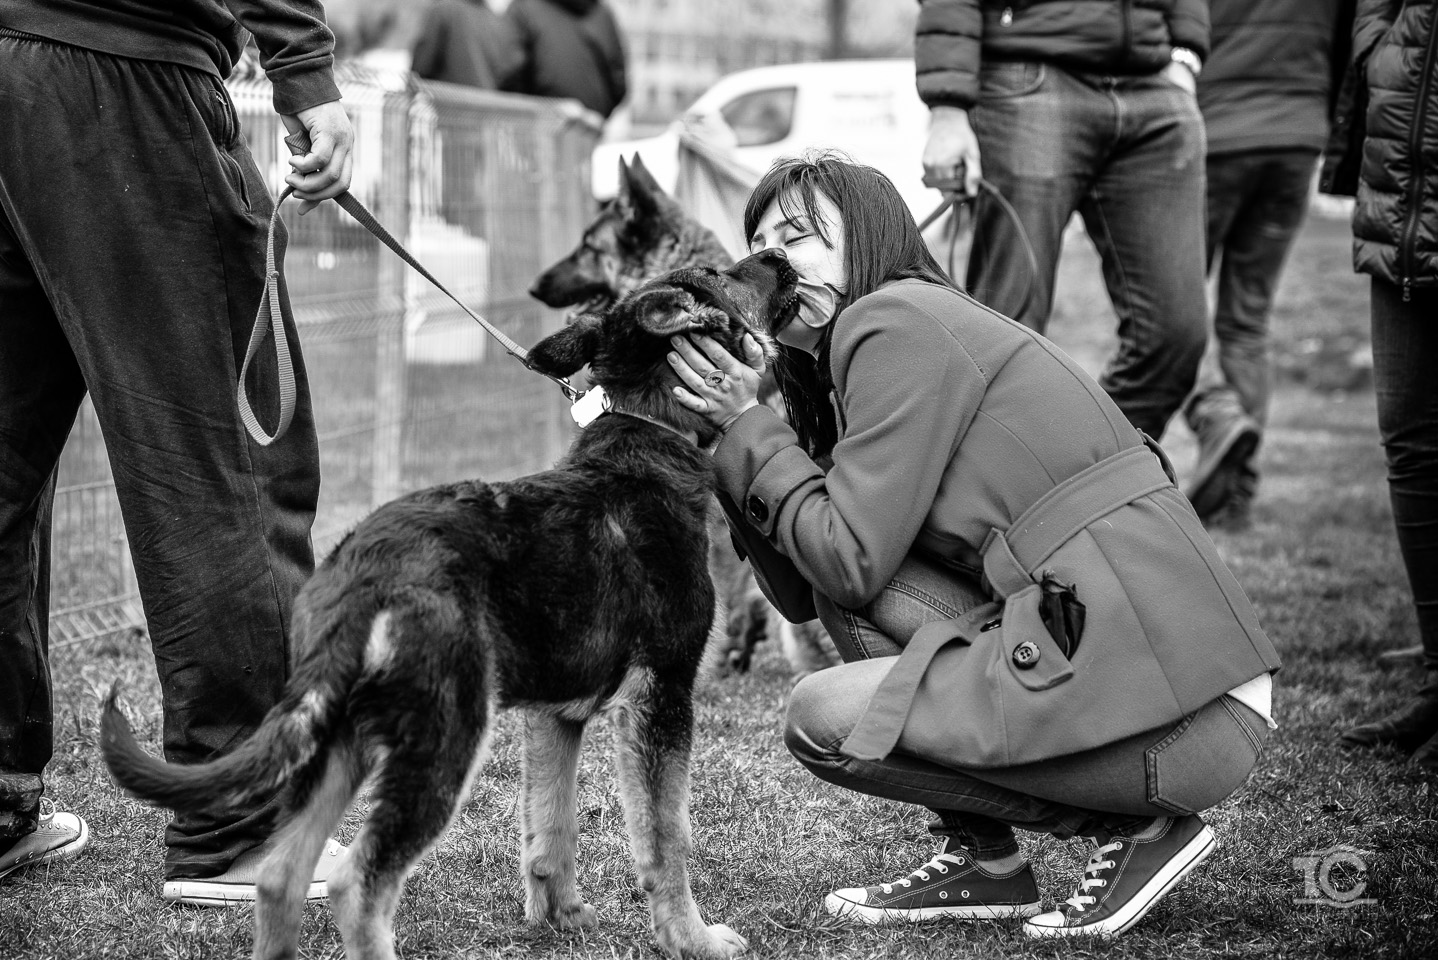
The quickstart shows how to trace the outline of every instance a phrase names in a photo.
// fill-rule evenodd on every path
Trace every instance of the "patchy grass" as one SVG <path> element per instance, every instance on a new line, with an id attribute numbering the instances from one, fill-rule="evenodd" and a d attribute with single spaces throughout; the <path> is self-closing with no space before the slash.
<path id="1" fill-rule="evenodd" d="M 1372 396 L 1360 384 L 1286 375 L 1279 388 L 1262 455 L 1264 482 L 1251 532 L 1218 535 L 1218 546 L 1254 600 L 1286 663 L 1274 695 L 1280 728 L 1246 787 L 1207 814 L 1222 842 L 1220 851 L 1158 906 L 1138 928 L 1116 943 L 1028 943 L 1013 922 L 937 923 L 899 930 L 839 925 L 821 913 L 822 895 L 833 887 L 902 876 L 929 856 L 924 812 L 819 784 L 788 757 L 779 739 L 790 678 L 776 650 L 766 644 L 748 676 L 702 683 L 693 793 L 694 887 L 705 918 L 729 923 L 750 939 L 756 957 L 870 958 L 1059 957 L 1430 957 L 1438 954 L 1438 809 L 1432 783 L 1389 752 L 1345 754 L 1333 742 L 1343 726 L 1395 707 L 1418 683 L 1414 669 L 1376 666 L 1377 651 L 1413 642 L 1415 625 L 1392 530 Z M 58 652 L 53 665 L 57 698 L 56 756 L 47 774 L 51 795 L 88 818 L 95 838 L 83 859 L 0 880 L 0 958 L 243 958 L 250 950 L 251 911 L 170 908 L 159 902 L 162 814 L 121 798 L 96 759 L 98 700 L 113 678 L 123 678 L 141 738 L 158 738 L 158 692 L 145 641 L 114 639 Z M 458 823 L 413 876 L 397 916 L 398 943 L 405 958 L 656 957 L 606 762 L 608 731 L 596 724 L 581 774 L 580 884 L 600 912 L 601 927 L 584 935 L 530 930 L 523 925 L 515 824 L 519 763 L 512 720 L 502 720 L 493 755 Z M 1366 284 L 1346 271 L 1346 229 L 1318 220 L 1306 231 L 1282 289 L 1275 320 L 1279 356 L 1300 356 L 1311 339 L 1359 342 L 1366 333 Z M 1055 339 L 1094 367 L 1110 338 L 1111 317 L 1093 278 L 1092 250 L 1076 243 L 1064 263 Z M 1335 869 L 1330 881 L 1341 890 L 1364 880 L 1371 903 L 1347 910 L 1294 903 L 1306 893 L 1294 859 L 1338 844 L 1365 850 L 1366 874 Z M 1084 855 L 1078 844 L 1024 836 L 1041 886 L 1052 902 L 1070 894 Z M 327 908 L 306 909 L 301 955 L 334 958 L 343 952 Z M 1192 439 L 1177 425 L 1165 440 L 1182 472 L 1192 461 Z M 341 836 L 351 836 L 363 809 L 346 819 Z"/>

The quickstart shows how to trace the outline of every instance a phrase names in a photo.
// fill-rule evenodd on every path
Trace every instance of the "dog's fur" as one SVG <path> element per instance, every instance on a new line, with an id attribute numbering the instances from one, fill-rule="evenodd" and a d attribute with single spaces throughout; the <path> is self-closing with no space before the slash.
<path id="1" fill-rule="evenodd" d="M 689 891 L 689 768 L 693 714 L 691 695 L 714 613 L 714 589 L 705 561 L 713 480 L 711 456 L 699 447 L 713 439 L 713 427 L 672 397 L 677 378 L 666 360 L 671 335 L 700 331 L 735 351 L 747 332 L 771 351 L 767 320 L 794 305 L 794 272 L 783 258 L 764 253 L 723 272 L 693 269 L 667 275 L 597 315 L 587 315 L 535 345 L 529 360 L 540 371 L 566 377 L 586 366 L 611 399 L 613 410 L 584 429 L 555 469 L 503 484 L 471 481 L 435 487 L 392 501 L 359 524 L 323 563 L 296 599 L 292 636 L 295 664 L 283 697 L 252 737 L 228 756 L 197 766 L 171 766 L 141 751 L 111 692 L 102 717 L 102 754 L 119 786 L 145 801 L 179 810 L 242 805 L 281 791 L 283 813 L 259 882 L 254 956 L 266 960 L 295 957 L 305 890 L 325 841 L 367 777 L 371 777 L 369 817 L 328 882 L 329 898 L 351 960 L 393 958 L 392 917 L 406 876 L 456 816 L 482 763 L 496 708 L 517 706 L 525 714 L 521 808 L 523 880 L 528 920 L 563 927 L 588 927 L 596 915 L 576 890 L 576 765 L 584 725 L 600 711 L 615 714 L 617 778 L 638 873 L 659 945 L 675 957 L 727 958 L 745 948 L 745 940 L 724 925 L 705 926 Z"/>
<path id="2" fill-rule="evenodd" d="M 574 307 L 577 315 L 603 309 L 643 283 L 672 270 L 694 267 L 727 268 L 733 261 L 716 236 L 688 214 L 658 185 L 637 154 L 631 163 L 619 162 L 619 193 L 603 205 L 574 250 L 544 271 L 531 286 L 530 295 L 554 308 Z M 795 625 L 787 623 L 763 595 L 749 567 L 736 553 L 721 513 L 716 509 L 711 520 L 710 562 L 719 597 L 724 633 L 710 648 L 711 667 L 717 674 L 748 671 L 756 645 L 775 633 L 795 680 L 839 661 L 833 642 L 818 621 Z M 766 377 L 760 398 L 782 415 L 784 411 L 773 377 Z"/>

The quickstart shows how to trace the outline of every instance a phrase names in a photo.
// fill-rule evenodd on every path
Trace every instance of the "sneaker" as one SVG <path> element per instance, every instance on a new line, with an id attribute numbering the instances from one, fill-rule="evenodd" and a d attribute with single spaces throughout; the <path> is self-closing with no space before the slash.
<path id="1" fill-rule="evenodd" d="M 86 822 L 75 814 L 57 811 L 50 799 L 41 797 L 37 830 L 19 838 L 9 849 L 0 853 L 0 878 L 19 870 L 72 858 L 78 855 L 88 845 L 89 831 Z"/>
<path id="2" fill-rule="evenodd" d="M 1089 859 L 1076 892 L 1056 910 L 1027 920 L 1022 929 L 1032 939 L 1077 935 L 1117 936 L 1131 928 L 1174 886 L 1218 847 L 1213 832 L 1196 814 L 1168 820 L 1155 837 L 1147 839 L 1113 836 L 1095 838 L 1098 845 Z"/>
<path id="3" fill-rule="evenodd" d="M 1229 498 L 1238 491 L 1245 474 L 1252 471 L 1250 463 L 1261 441 L 1262 429 L 1258 422 L 1245 412 L 1235 393 L 1230 389 L 1214 388 L 1195 394 L 1185 408 L 1185 416 L 1198 441 L 1199 457 L 1186 494 L 1199 517 L 1207 522 L 1224 507 Z"/>
<path id="4" fill-rule="evenodd" d="M 829 914 L 870 924 L 910 922 L 942 917 L 972 918 L 1031 917 L 1040 910 L 1039 896 L 1032 870 L 1027 863 L 1007 874 L 991 875 L 975 864 L 972 855 L 956 845 L 951 853 L 947 837 L 941 851 L 927 863 L 904 879 L 871 887 L 839 889 L 825 897 L 825 908 Z"/>
<path id="5" fill-rule="evenodd" d="M 257 881 L 261 865 L 270 848 L 267 843 L 240 854 L 224 873 L 209 878 L 195 879 L 191 878 L 166 881 L 163 888 L 162 897 L 165 901 L 203 906 L 226 906 L 252 902 L 257 899 Z M 306 901 L 324 899 L 327 895 L 327 879 L 338 865 L 347 848 L 330 838 L 326 843 L 305 896 Z"/>

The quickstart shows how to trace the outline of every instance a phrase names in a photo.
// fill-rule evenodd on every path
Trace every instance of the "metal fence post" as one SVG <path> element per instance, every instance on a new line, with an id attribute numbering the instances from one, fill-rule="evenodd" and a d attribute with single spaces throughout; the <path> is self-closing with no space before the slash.
<path id="1" fill-rule="evenodd" d="M 406 332 L 417 305 L 415 278 L 401 260 L 381 248 L 378 263 L 378 287 L 386 301 L 398 304 L 396 310 L 381 312 L 376 319 L 375 348 L 374 443 L 372 457 L 372 505 L 376 507 L 400 495 L 404 488 L 403 477 L 406 412 Z M 416 94 L 409 91 L 384 96 L 380 121 L 383 125 L 382 186 L 376 201 L 375 216 L 406 244 L 410 243 L 410 176 L 413 141 L 411 127 Z"/>

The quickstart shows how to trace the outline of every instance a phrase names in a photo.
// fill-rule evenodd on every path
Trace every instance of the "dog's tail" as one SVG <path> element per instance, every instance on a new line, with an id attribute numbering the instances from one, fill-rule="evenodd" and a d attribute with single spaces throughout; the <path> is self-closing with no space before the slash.
<path id="1" fill-rule="evenodd" d="M 170 764 L 143 751 L 117 703 L 120 684 L 115 682 L 105 702 L 101 719 L 101 754 L 116 783 L 126 792 L 145 802 L 176 810 L 239 808 L 268 798 L 293 779 L 311 781 L 309 768 L 324 758 L 333 733 L 343 719 L 348 693 L 362 669 L 358 660 L 347 655 L 346 644 L 318 645 L 297 665 L 280 702 L 272 708 L 250 738 L 229 753 L 212 761 L 191 765 Z"/>

